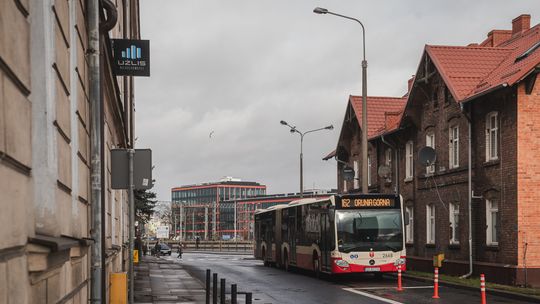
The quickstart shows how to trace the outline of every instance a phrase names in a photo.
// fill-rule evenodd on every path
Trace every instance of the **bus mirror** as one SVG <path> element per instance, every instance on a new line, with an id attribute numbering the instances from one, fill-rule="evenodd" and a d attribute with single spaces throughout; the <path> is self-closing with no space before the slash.
<path id="1" fill-rule="evenodd" d="M 404 219 L 405 225 L 409 225 L 409 213 L 407 212 L 405 212 L 405 217 Z"/>

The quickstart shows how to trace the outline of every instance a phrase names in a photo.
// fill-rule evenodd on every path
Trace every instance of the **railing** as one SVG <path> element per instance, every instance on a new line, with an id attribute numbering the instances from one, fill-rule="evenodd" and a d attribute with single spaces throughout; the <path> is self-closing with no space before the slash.
<path id="1" fill-rule="evenodd" d="M 186 252 L 195 250 L 206 251 L 234 252 L 244 252 L 249 253 L 253 252 L 253 242 L 247 241 L 200 241 L 197 245 L 197 241 L 181 241 L 183 248 Z M 178 248 L 179 241 L 168 241 L 164 240 L 163 242 L 170 245 L 174 252 Z M 154 246 L 156 242 L 150 242 L 149 246 Z"/>

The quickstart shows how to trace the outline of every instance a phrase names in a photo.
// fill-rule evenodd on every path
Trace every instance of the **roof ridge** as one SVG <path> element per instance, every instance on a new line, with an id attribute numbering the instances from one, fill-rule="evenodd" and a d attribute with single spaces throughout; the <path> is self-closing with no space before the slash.
<path id="1" fill-rule="evenodd" d="M 488 50 L 499 50 L 504 51 L 512 50 L 515 48 L 509 47 L 494 47 L 475 45 L 462 46 L 444 45 L 432 45 L 426 44 L 426 47 L 433 48 L 448 48 L 465 49 L 469 49 Z"/>
<path id="2" fill-rule="evenodd" d="M 367 98 L 384 99 L 406 99 L 403 97 L 395 97 L 379 96 L 374 96 L 368 95 Z M 357 98 L 362 98 L 362 96 L 356 95 L 350 95 L 350 97 Z"/>

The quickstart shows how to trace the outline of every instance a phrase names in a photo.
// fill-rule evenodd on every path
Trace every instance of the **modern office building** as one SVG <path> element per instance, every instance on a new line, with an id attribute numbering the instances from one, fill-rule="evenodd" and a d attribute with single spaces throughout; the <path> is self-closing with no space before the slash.
<path id="1" fill-rule="evenodd" d="M 252 182 L 244 181 L 230 177 L 226 177 L 217 182 L 189 185 L 174 188 L 171 190 L 172 200 L 173 233 L 179 236 L 183 239 L 192 239 L 199 238 L 203 240 L 222 239 L 223 233 L 220 228 L 221 215 L 220 212 L 222 202 L 227 200 L 236 199 L 244 199 L 249 197 L 262 196 L 266 194 L 266 186 L 256 182 Z"/>

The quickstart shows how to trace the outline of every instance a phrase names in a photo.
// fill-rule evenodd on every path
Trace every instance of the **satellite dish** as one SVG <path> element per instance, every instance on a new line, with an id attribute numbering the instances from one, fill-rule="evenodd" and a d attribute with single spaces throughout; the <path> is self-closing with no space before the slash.
<path id="1" fill-rule="evenodd" d="M 353 180 L 355 176 L 355 172 L 354 169 L 348 166 L 345 166 L 343 170 L 343 178 L 348 181 L 349 181 Z"/>
<path id="2" fill-rule="evenodd" d="M 422 148 L 419 151 L 419 160 L 421 164 L 425 166 L 429 166 L 435 163 L 436 159 L 436 151 L 431 147 L 427 146 Z"/>
<path id="3" fill-rule="evenodd" d="M 391 172 L 391 170 L 389 166 L 383 165 L 378 168 L 378 173 L 379 177 L 384 178 L 388 178 L 390 176 Z"/>

